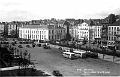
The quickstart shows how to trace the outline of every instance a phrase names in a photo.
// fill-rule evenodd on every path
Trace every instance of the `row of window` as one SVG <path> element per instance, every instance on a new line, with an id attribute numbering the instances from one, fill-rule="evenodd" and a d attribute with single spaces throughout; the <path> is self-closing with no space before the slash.
<path id="1" fill-rule="evenodd" d="M 77 36 L 81 37 L 85 37 L 84 36 L 88 37 L 88 35 L 87 35 L 82 34 Z"/>
<path id="2" fill-rule="evenodd" d="M 112 35 L 118 34 L 118 32 L 116 31 L 112 32 L 114 31 L 110 32 L 112 31 L 109 31 L 109 34 Z"/>
<path id="3" fill-rule="evenodd" d="M 109 40 L 113 41 L 117 39 L 117 37 L 108 37 L 108 41 Z"/>
<path id="4" fill-rule="evenodd" d="M 102 35 L 96 34 L 95 33 L 95 37 L 100 37 Z"/>
<path id="5" fill-rule="evenodd" d="M 56 39 L 61 39 L 63 37 L 60 35 L 57 35 L 53 36 L 49 36 L 50 41 L 51 40 Z"/>
<path id="6" fill-rule="evenodd" d="M 29 30 L 20 30 L 21 33 L 29 33 L 27 34 L 31 33 L 42 34 L 44 33 L 45 35 L 46 31 L 35 31 L 31 30 L 33 31 Z"/>
<path id="7" fill-rule="evenodd" d="M 77 33 L 84 34 L 88 34 L 88 32 L 85 32 L 81 31 Z"/>
<path id="8" fill-rule="evenodd" d="M 41 40 L 45 39 L 43 40 L 47 39 L 46 35 L 35 35 L 23 34 L 22 36 L 21 32 L 19 35 L 21 35 L 18 37 L 22 38 L 31 39 L 43 39 Z M 49 36 L 50 41 L 51 40 L 54 39 L 58 39 L 65 38 L 60 35 L 56 35 L 54 36 Z"/>
<path id="9" fill-rule="evenodd" d="M 26 30 L 22 30 L 19 32 L 28 33 L 38 33 L 43 34 L 44 33 L 45 35 L 46 31 L 36 31 Z M 49 33 L 52 34 L 54 33 L 54 30 L 49 30 Z M 57 32 L 61 33 L 64 32 L 61 30 L 55 32 L 59 33 Z M 65 29 L 64 31 L 65 32 Z"/>
<path id="10" fill-rule="evenodd" d="M 16 25 L 9 25 L 9 29 L 17 28 L 16 27 Z"/>
<path id="11" fill-rule="evenodd" d="M 81 30 L 88 30 L 90 28 L 78 28 Z"/>
<path id="12" fill-rule="evenodd" d="M 109 27 L 109 30 L 119 30 L 119 27 Z"/>
<path id="13" fill-rule="evenodd" d="M 65 32 L 65 30 L 55 30 L 55 33 L 60 33 Z M 54 32 L 54 30 L 49 30 L 49 34 L 53 34 Z"/>
<path id="14" fill-rule="evenodd" d="M 23 38 L 32 39 L 46 39 L 46 35 L 23 35 Z M 22 36 L 22 35 L 21 34 L 21 36 Z"/>

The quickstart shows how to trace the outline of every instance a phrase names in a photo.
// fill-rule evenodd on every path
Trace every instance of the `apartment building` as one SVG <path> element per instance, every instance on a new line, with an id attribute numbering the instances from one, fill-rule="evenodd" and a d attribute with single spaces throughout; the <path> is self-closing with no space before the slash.
<path id="1" fill-rule="evenodd" d="M 64 28 L 52 25 L 26 25 L 20 28 L 19 29 L 19 38 L 29 39 L 34 40 L 38 40 L 38 41 L 42 40 L 47 41 L 56 40 L 60 40 L 65 38 L 66 32 Z"/>
<path id="2" fill-rule="evenodd" d="M 120 21 L 116 21 L 115 23 L 109 25 L 108 28 L 108 45 L 114 45 L 115 42 L 118 38 L 115 36 L 119 33 L 120 25 Z"/>

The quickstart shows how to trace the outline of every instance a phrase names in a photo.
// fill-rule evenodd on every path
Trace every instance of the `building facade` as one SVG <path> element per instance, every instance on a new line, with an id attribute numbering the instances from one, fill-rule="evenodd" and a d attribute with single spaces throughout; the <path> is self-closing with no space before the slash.
<path id="1" fill-rule="evenodd" d="M 88 24 L 84 22 L 85 23 L 79 24 L 78 25 L 78 39 L 83 39 L 84 38 L 88 40 L 89 40 L 89 25 Z"/>
<path id="2" fill-rule="evenodd" d="M 11 22 L 9 23 L 8 24 L 8 35 L 11 35 L 12 33 L 12 32 L 16 34 L 17 34 L 16 30 L 17 32 L 17 24 L 16 24 L 12 22 Z"/>
<path id="3" fill-rule="evenodd" d="M 4 24 L 2 23 L 0 23 L 0 34 L 4 33 Z"/>
<path id="4" fill-rule="evenodd" d="M 116 38 L 118 37 L 115 35 L 119 34 L 120 26 L 120 21 L 118 21 L 114 23 L 109 25 L 108 28 L 108 45 L 115 45 L 115 41 L 120 38 Z"/>
<path id="5" fill-rule="evenodd" d="M 65 33 L 66 35 L 65 29 L 61 27 L 56 27 L 53 25 L 26 25 L 23 27 L 19 28 L 19 38 L 29 39 L 34 40 L 38 40 L 38 41 L 42 40 L 47 41 L 56 40 L 60 40 L 65 38 Z"/>
<path id="6" fill-rule="evenodd" d="M 80 23 L 75 26 L 72 26 L 70 29 L 70 33 L 72 37 L 76 40 L 82 40 L 84 39 L 92 41 L 94 40 L 93 36 L 94 38 L 94 27 L 90 26 L 91 25 L 85 22 L 81 23 Z"/>
<path id="7" fill-rule="evenodd" d="M 89 23 L 83 22 L 82 24 L 78 24 L 78 39 L 82 39 L 85 38 L 87 40 L 92 41 L 93 39 L 93 30 L 94 32 L 93 28 Z"/>
<path id="8" fill-rule="evenodd" d="M 120 50 L 120 29 L 119 29 L 117 34 L 115 35 L 116 37 L 115 43 L 117 51 L 118 50 Z"/>
<path id="9" fill-rule="evenodd" d="M 108 40 L 108 24 L 102 24 L 101 35 L 101 45 L 105 45 L 106 47 Z"/>
<path id="10" fill-rule="evenodd" d="M 101 42 L 101 38 L 102 26 L 100 25 L 94 25 L 92 26 L 93 30 L 93 39 L 95 42 L 100 44 Z"/>
<path id="11" fill-rule="evenodd" d="M 72 26 L 70 29 L 70 33 L 72 37 L 76 40 L 83 40 L 84 39 L 92 41 L 94 40 L 94 28 L 96 28 L 92 26 L 88 23 L 85 22 L 81 23 L 80 23 L 75 26 Z"/>
<path id="12" fill-rule="evenodd" d="M 72 26 L 71 28 L 70 26 L 69 32 L 73 40 L 77 40 L 78 38 L 78 26 Z"/>

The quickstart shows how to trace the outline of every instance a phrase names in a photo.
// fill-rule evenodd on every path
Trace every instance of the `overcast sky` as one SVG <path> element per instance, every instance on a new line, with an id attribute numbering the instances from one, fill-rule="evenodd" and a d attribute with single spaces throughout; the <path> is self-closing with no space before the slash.
<path id="1" fill-rule="evenodd" d="M 83 19 L 103 18 L 107 16 L 111 13 L 120 14 L 120 0 L 0 0 L 0 21 L 5 21 L 22 20 L 43 19 L 51 18 L 62 19 L 68 18 Z"/>

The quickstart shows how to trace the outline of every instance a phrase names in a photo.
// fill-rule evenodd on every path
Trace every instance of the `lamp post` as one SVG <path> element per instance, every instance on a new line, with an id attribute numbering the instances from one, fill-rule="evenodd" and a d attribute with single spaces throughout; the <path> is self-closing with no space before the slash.
<path id="1" fill-rule="evenodd" d="M 116 46 L 116 41 L 115 39 L 115 43 L 113 51 L 113 63 L 116 55 L 116 51 L 117 47 L 116 48 L 117 44 Z"/>
<path id="2" fill-rule="evenodd" d="M 114 52 L 113 57 L 113 63 L 115 59 L 116 50 L 116 47 L 114 47 L 113 54 Z"/>

